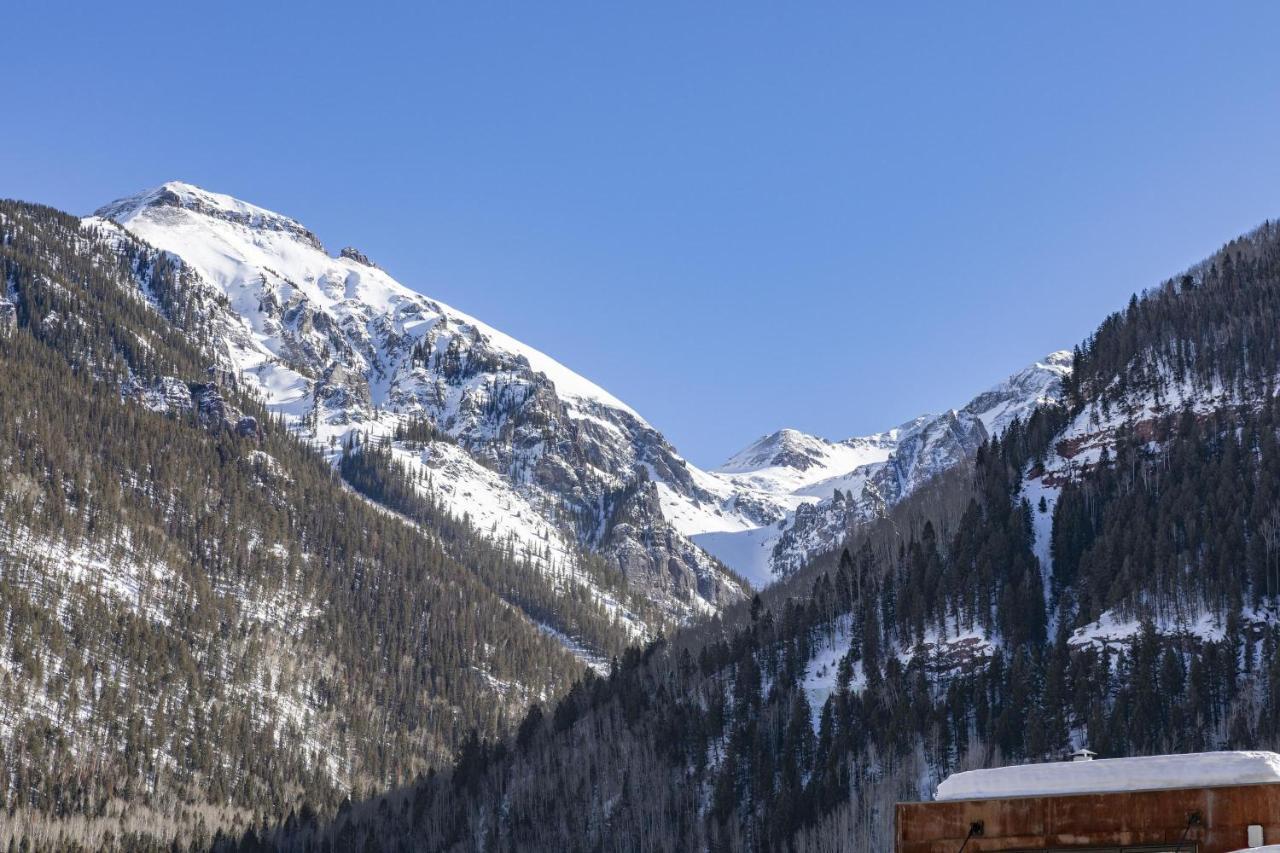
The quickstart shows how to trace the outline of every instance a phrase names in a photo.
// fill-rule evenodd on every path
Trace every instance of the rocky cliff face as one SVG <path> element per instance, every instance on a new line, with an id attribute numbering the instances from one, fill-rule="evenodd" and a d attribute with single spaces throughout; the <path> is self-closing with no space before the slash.
<path id="1" fill-rule="evenodd" d="M 716 610 L 746 594 L 744 585 L 664 519 L 656 485 L 686 501 L 712 500 L 691 469 L 660 433 L 620 400 L 543 354 L 465 314 L 403 286 L 354 248 L 331 257 L 310 230 L 289 218 L 229 197 L 177 182 L 107 205 L 96 213 L 181 260 L 197 279 L 191 291 L 211 294 L 203 306 L 225 350 L 219 356 L 236 381 L 254 389 L 302 434 L 335 455 L 352 436 L 390 439 L 398 424 L 425 419 L 453 446 L 397 446 L 396 451 L 423 473 L 423 487 L 480 530 L 520 539 L 527 557 L 554 574 L 570 569 L 580 549 L 597 550 L 676 617 Z M 471 458 L 456 459 L 458 447 Z"/>

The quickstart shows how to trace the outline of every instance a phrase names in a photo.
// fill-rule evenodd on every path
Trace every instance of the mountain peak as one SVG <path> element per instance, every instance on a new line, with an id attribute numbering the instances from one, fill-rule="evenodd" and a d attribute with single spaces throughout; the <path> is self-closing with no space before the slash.
<path id="1" fill-rule="evenodd" d="M 788 467 L 803 471 L 823 460 L 832 444 L 828 440 L 790 428 L 783 428 L 758 439 L 736 454 L 716 470 L 723 473 L 743 473 L 771 467 Z"/>
<path id="2" fill-rule="evenodd" d="M 1069 371 L 1073 363 L 1073 351 L 1064 349 L 1055 351 L 1050 353 L 1044 358 L 1042 363 L 1051 367 L 1060 368 L 1064 368 Z"/>
<path id="3" fill-rule="evenodd" d="M 1050 353 L 1042 359 L 1015 373 L 970 401 L 961 411 L 979 418 L 990 436 L 1002 432 L 1016 419 L 1026 420 L 1038 405 L 1060 400 L 1063 382 L 1072 370 L 1072 352 L 1067 350 L 1059 350 Z"/>
<path id="4" fill-rule="evenodd" d="M 170 210 L 183 210 L 207 217 L 237 224 L 255 230 L 285 232 L 322 251 L 323 247 L 316 235 L 296 220 L 225 194 L 212 192 L 186 182 L 173 180 L 140 193 L 115 200 L 95 211 L 95 216 L 111 220 L 125 226 L 140 216 L 166 219 Z"/>

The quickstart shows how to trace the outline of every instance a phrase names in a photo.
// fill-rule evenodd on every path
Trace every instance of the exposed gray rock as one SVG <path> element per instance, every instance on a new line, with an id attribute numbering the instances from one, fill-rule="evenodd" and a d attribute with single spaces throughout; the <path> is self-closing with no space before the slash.
<path id="1" fill-rule="evenodd" d="M 340 257 L 348 259 L 369 267 L 377 268 L 377 264 L 373 262 L 362 251 L 350 246 L 346 246 L 340 252 Z"/>

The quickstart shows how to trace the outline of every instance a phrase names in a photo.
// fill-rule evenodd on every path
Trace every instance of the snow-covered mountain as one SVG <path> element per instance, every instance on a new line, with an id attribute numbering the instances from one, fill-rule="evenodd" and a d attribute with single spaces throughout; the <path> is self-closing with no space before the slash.
<path id="1" fill-rule="evenodd" d="M 851 525 L 885 510 L 929 478 L 971 455 L 984 438 L 1058 394 L 1070 354 L 1054 353 L 978 396 L 957 411 L 922 416 L 878 434 L 835 442 L 787 429 L 759 439 L 712 472 L 693 467 L 638 413 L 607 391 L 532 347 L 402 284 L 353 247 L 331 255 L 310 229 L 286 216 L 181 182 L 174 182 L 109 204 L 95 212 L 96 225 L 110 221 L 181 260 L 202 283 L 202 309 L 223 348 L 224 379 L 250 388 L 335 460 L 352 437 L 390 442 L 394 456 L 438 503 L 562 583 L 590 583 L 576 568 L 584 551 L 595 551 L 623 572 L 629 583 L 678 617 L 713 612 L 748 593 L 728 566 L 759 587 L 841 543 Z M 397 428 L 423 419 L 442 434 L 438 441 L 391 441 Z"/>
<path id="2" fill-rule="evenodd" d="M 419 487 L 484 534 L 511 542 L 513 550 L 560 581 L 582 577 L 574 570 L 582 548 L 601 553 L 652 599 L 677 616 L 714 611 L 746 594 L 743 584 L 663 519 L 656 485 L 686 501 L 708 501 L 696 474 L 655 429 L 614 396 L 540 352 L 451 307 L 407 288 L 352 247 L 332 256 L 309 229 L 286 216 L 178 181 L 107 205 L 95 213 L 182 260 L 202 279 L 229 381 L 248 385 L 304 435 L 336 456 L 353 436 L 389 441 L 397 426 L 423 419 L 445 435 L 438 441 L 393 443 L 393 452 L 416 476 Z"/>
<path id="3" fill-rule="evenodd" d="M 716 511 L 689 512 L 677 495 L 670 493 L 667 509 L 684 534 L 759 585 L 797 569 L 814 556 L 838 546 L 854 523 L 874 517 L 913 492 L 925 481 L 972 456 L 986 438 L 1005 429 L 1016 418 L 1027 418 L 1037 405 L 1060 399 L 1063 377 L 1070 373 L 1071 352 L 1058 350 L 971 399 L 964 407 L 937 415 L 923 415 L 885 432 L 834 442 L 786 428 L 758 440 L 703 477 L 702 486 L 721 497 Z"/>

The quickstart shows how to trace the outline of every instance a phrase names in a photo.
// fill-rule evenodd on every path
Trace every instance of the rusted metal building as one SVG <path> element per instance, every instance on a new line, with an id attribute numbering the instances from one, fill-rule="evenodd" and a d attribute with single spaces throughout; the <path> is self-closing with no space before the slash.
<path id="1" fill-rule="evenodd" d="M 1026 851 L 1093 851 L 1099 853 L 1224 853 L 1280 843 L 1280 754 L 1252 752 L 1142 758 L 1068 762 L 956 773 L 939 787 L 937 801 L 898 804 L 896 816 L 896 853 L 1012 853 Z"/>

